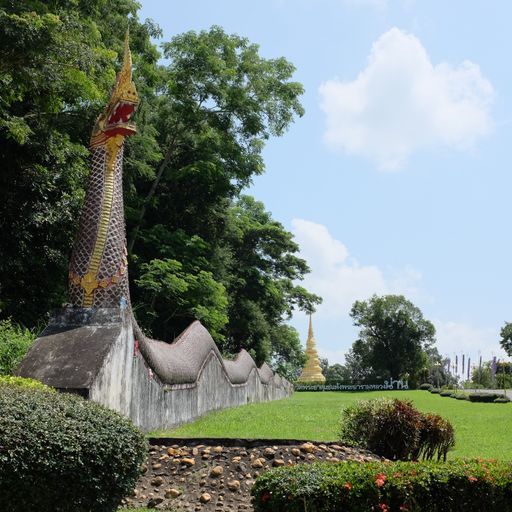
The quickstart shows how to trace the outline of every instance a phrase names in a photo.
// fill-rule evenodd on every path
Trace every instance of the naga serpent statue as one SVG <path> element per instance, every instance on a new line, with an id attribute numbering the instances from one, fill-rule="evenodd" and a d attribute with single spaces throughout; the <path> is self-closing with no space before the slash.
<path id="1" fill-rule="evenodd" d="M 126 241 L 122 185 L 122 169 L 124 138 L 136 134 L 136 126 L 129 122 L 139 103 L 139 98 L 132 76 L 132 62 L 127 33 L 125 40 L 123 64 L 107 106 L 97 119 L 90 141 L 91 161 L 92 168 L 84 206 L 81 214 L 79 231 L 74 245 L 69 268 L 69 295 L 72 306 L 84 308 L 109 308 L 118 306 L 124 301 L 129 302 Z"/>

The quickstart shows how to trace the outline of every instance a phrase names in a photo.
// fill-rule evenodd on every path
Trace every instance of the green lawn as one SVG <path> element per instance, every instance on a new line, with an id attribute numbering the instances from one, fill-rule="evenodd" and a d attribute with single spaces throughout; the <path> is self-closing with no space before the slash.
<path id="1" fill-rule="evenodd" d="M 475 403 L 443 397 L 423 391 L 394 391 L 389 392 L 363 392 L 359 393 L 337 392 L 298 392 L 289 398 L 278 401 L 247 405 L 210 414 L 194 422 L 170 431 L 153 432 L 151 436 L 188 437 L 272 438 L 305 439 L 323 441 L 336 441 L 341 409 L 356 400 L 385 396 L 411 399 L 420 411 L 437 413 L 450 420 L 454 426 L 456 434 L 456 449 L 450 453 L 450 457 L 476 457 L 512 460 L 512 404 L 497 404 Z"/>

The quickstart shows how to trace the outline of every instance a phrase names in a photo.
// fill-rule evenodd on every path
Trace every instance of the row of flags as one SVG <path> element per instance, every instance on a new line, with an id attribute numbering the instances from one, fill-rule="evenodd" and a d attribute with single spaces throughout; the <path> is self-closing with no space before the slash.
<path id="1" fill-rule="evenodd" d="M 454 360 L 448 358 L 444 361 L 446 365 L 445 370 L 455 376 L 460 376 L 463 378 L 467 376 L 468 381 L 471 377 L 471 369 L 476 369 L 476 365 L 471 366 L 471 357 L 462 354 L 461 359 L 456 354 Z M 493 379 L 495 378 L 497 370 L 498 360 L 496 356 L 493 356 L 491 363 L 491 374 Z M 478 370 L 481 371 L 482 367 L 482 356 L 479 356 L 478 366 Z"/>

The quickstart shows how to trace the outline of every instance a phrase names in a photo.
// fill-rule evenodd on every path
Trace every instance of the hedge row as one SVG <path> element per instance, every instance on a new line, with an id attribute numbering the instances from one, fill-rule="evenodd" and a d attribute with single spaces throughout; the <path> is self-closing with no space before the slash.
<path id="1" fill-rule="evenodd" d="M 330 511 L 361 512 L 375 511 L 388 512 L 417 512 L 421 511 L 438 512 L 480 512 L 484 510 L 494 510 L 502 512 L 512 511 L 512 462 L 480 461 L 467 461 L 459 460 L 445 463 L 423 462 L 379 462 L 362 464 L 355 462 L 335 463 L 317 463 L 310 465 L 299 465 L 271 470 L 259 476 L 252 490 L 254 508 L 256 512 L 284 510 L 288 512 L 326 512 Z"/>
<path id="2" fill-rule="evenodd" d="M 140 468 L 146 454 L 147 445 L 143 434 L 128 420 L 117 413 L 99 405 L 76 396 L 56 393 L 25 379 L 12 379 L 7 384 L 6 379 L 0 386 L 0 512 L 112 512 L 116 510 L 122 498 L 131 491 L 140 473 Z"/>
<path id="3" fill-rule="evenodd" d="M 461 400 L 465 400 L 473 402 L 498 403 L 507 403 L 511 401 L 504 393 L 498 392 L 493 393 L 485 392 L 469 392 L 469 393 L 457 390 L 432 388 L 428 391 L 433 394 L 439 394 L 443 397 L 449 397 Z M 421 389 L 427 390 L 426 387 Z"/>

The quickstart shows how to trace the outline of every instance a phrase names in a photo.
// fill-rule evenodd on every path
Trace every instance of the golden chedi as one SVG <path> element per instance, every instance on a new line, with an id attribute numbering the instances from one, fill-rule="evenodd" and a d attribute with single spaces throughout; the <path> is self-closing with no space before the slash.
<path id="1" fill-rule="evenodd" d="M 310 314 L 308 336 L 306 346 L 307 361 L 297 382 L 304 383 L 319 382 L 323 383 L 326 380 L 320 367 L 318 353 L 316 347 L 316 343 L 313 332 L 311 315 Z"/>

